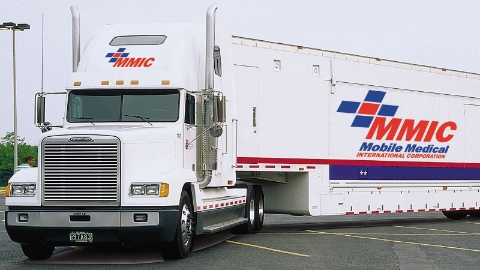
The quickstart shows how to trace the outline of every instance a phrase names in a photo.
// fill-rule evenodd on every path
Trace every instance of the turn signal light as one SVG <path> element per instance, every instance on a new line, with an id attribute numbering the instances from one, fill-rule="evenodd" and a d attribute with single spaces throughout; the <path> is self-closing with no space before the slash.
<path id="1" fill-rule="evenodd" d="M 160 186 L 160 192 L 159 196 L 162 197 L 167 197 L 169 194 L 169 184 L 165 183 L 161 183 Z"/>

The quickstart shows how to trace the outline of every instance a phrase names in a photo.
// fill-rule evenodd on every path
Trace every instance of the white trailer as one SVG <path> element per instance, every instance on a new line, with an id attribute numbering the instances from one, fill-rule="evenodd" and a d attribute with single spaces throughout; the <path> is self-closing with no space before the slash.
<path id="1" fill-rule="evenodd" d="M 50 257 L 55 246 L 84 245 L 164 245 L 163 256 L 169 258 L 185 258 L 191 250 L 195 236 L 230 229 L 240 233 L 250 233 L 262 230 L 264 212 L 314 216 L 325 215 L 375 214 L 441 211 L 449 218 L 460 219 L 468 215 L 479 216 L 480 167 L 475 158 L 480 146 L 476 139 L 479 129 L 474 120 L 480 118 L 479 78 L 477 74 L 232 36 L 227 30 L 215 27 L 215 4 L 207 10 L 207 24 L 159 24 L 109 25 L 98 29 L 87 42 L 81 58 L 77 8 L 73 7 L 73 72 L 67 81 L 64 124 L 55 129 L 45 119 L 44 98 L 51 93 L 37 93 L 37 124 L 45 133 L 39 144 L 39 168 L 21 170 L 10 179 L 7 194 L 6 228 L 12 240 L 21 244 L 25 255 L 32 259 L 45 259 Z"/>

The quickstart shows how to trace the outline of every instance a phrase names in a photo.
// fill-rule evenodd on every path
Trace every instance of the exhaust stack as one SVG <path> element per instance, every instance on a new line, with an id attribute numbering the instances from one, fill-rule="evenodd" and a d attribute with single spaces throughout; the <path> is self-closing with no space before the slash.
<path id="1" fill-rule="evenodd" d="M 205 88 L 203 92 L 201 109 L 202 113 L 202 132 L 198 156 L 200 156 L 201 174 L 197 175 L 200 187 L 202 188 L 207 186 L 211 182 L 212 176 L 212 171 L 217 169 L 217 140 L 207 130 L 212 128 L 214 119 L 214 103 L 215 99 L 214 92 L 214 58 L 215 36 L 215 15 L 217 7 L 216 4 L 212 4 L 208 9 L 206 15 L 206 48 L 205 71 Z"/>
<path id="2" fill-rule="evenodd" d="M 76 72 L 80 61 L 80 14 L 78 8 L 78 7 L 72 5 L 70 8 L 71 9 L 72 19 L 72 57 L 73 72 Z"/>

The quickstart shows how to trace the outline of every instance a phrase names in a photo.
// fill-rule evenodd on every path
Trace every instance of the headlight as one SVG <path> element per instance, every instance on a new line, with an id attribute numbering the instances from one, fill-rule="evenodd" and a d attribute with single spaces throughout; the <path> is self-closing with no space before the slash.
<path id="1" fill-rule="evenodd" d="M 145 195 L 145 185 L 133 185 L 132 183 L 131 188 L 131 195 L 134 196 L 141 195 Z"/>
<path id="2" fill-rule="evenodd" d="M 10 183 L 9 185 L 8 183 L 7 191 L 8 191 L 5 195 L 14 197 L 17 196 L 35 196 L 36 192 L 36 184 L 28 184 L 22 183 L 24 184 L 16 183 Z"/>
<path id="3" fill-rule="evenodd" d="M 159 184 L 132 184 L 130 187 L 130 196 L 154 196 L 167 197 L 169 192 L 169 185 L 165 183 L 161 183 Z"/>

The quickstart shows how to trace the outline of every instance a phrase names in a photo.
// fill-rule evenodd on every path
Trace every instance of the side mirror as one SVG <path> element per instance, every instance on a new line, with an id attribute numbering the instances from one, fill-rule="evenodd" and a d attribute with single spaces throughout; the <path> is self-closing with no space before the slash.
<path id="1" fill-rule="evenodd" d="M 36 97 L 36 124 L 37 126 L 42 125 L 45 121 L 45 97 L 37 94 Z"/>
<path id="2" fill-rule="evenodd" d="M 36 107 L 35 114 L 36 126 L 40 128 L 43 133 L 44 133 L 53 129 L 50 123 L 45 121 L 45 97 L 42 93 L 38 93 L 36 94 L 36 98 L 35 109 Z"/>

